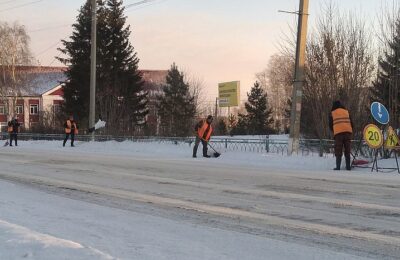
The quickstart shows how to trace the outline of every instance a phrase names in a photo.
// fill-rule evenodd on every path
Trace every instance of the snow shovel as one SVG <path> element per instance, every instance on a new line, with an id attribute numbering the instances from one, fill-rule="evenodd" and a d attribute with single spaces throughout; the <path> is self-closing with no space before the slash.
<path id="1" fill-rule="evenodd" d="M 217 152 L 210 143 L 206 141 L 208 146 L 214 151 L 214 157 L 217 158 L 221 155 L 221 153 Z M 205 141 L 204 138 L 203 140 Z"/>

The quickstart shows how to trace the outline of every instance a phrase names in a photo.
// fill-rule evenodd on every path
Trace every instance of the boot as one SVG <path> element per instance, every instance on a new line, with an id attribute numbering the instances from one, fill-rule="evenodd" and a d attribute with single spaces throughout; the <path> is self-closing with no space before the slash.
<path id="1" fill-rule="evenodd" d="M 343 158 L 339 157 L 336 157 L 336 168 L 333 169 L 336 170 L 340 170 L 341 164 L 341 159 Z"/>
<path id="2" fill-rule="evenodd" d="M 350 171 L 351 169 L 351 160 L 350 155 L 346 155 L 345 157 L 346 165 L 346 170 Z"/>

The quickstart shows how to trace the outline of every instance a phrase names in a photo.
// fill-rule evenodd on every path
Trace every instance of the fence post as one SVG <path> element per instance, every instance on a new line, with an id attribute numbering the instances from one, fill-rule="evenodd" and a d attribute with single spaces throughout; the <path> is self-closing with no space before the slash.
<path id="1" fill-rule="evenodd" d="M 319 157 L 323 157 L 323 141 L 324 140 L 320 139 L 320 146 L 319 153 Z"/>
<path id="2" fill-rule="evenodd" d="M 225 139 L 225 149 L 229 148 L 228 147 L 228 139 Z"/>
<path id="3" fill-rule="evenodd" d="M 265 145 L 265 149 L 268 154 L 270 150 L 269 149 L 269 135 L 266 136 Z"/>

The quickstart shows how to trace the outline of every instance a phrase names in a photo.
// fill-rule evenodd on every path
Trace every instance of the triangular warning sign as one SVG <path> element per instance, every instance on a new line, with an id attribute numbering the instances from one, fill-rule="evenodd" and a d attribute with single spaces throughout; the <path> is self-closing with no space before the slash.
<path id="1" fill-rule="evenodd" d="M 387 134 L 387 138 L 385 142 L 385 148 L 390 149 L 392 149 L 399 145 L 399 139 L 396 133 L 392 127 L 390 126 L 389 126 Z"/>

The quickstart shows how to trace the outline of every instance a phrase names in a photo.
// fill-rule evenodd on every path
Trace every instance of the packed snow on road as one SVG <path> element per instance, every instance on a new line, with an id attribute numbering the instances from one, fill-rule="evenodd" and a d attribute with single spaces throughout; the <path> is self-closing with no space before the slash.
<path id="1" fill-rule="evenodd" d="M 62 142 L 50 141 L 20 141 L 17 147 L 1 147 L 0 152 L 0 259 L 243 259 L 400 259 L 400 176 L 397 172 L 371 173 L 370 169 L 355 169 L 351 171 L 332 171 L 335 161 L 333 156 L 288 156 L 262 153 L 222 151 L 219 158 L 192 158 L 191 147 L 187 144 L 116 142 L 97 142 L 83 143 L 78 140 L 75 147 L 62 147 Z M 395 166 L 394 160 L 380 160 L 380 165 Z"/>

